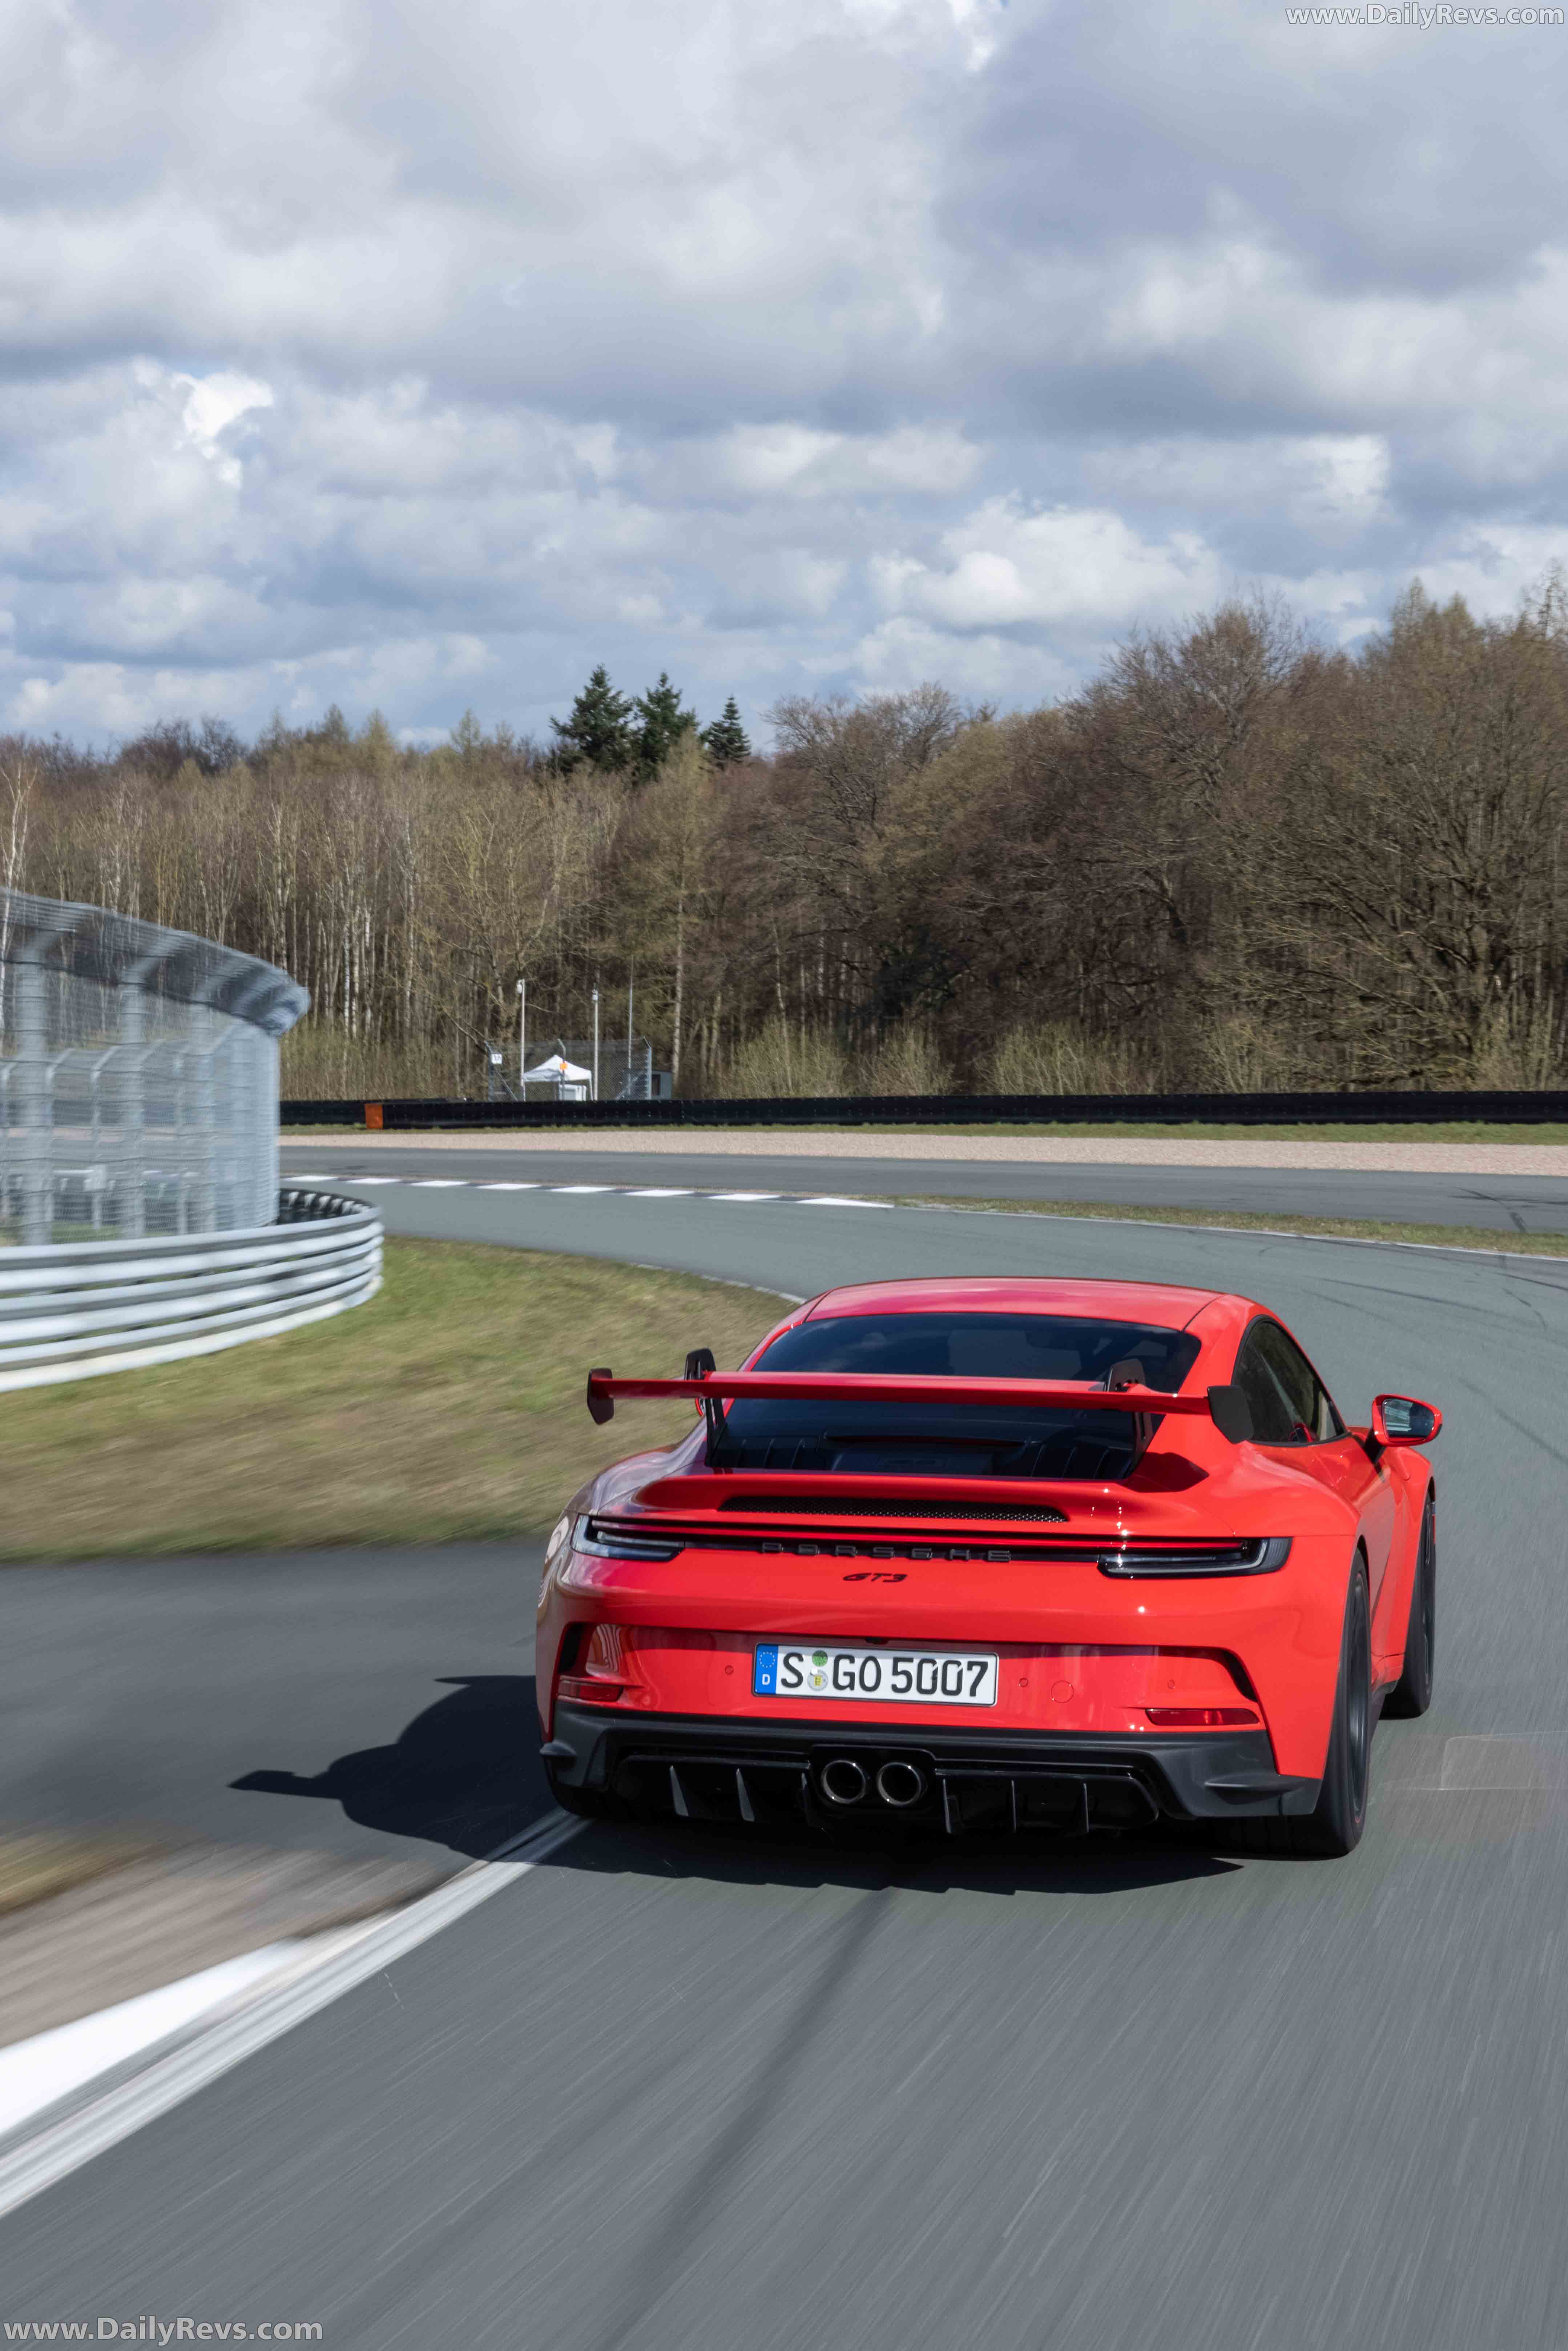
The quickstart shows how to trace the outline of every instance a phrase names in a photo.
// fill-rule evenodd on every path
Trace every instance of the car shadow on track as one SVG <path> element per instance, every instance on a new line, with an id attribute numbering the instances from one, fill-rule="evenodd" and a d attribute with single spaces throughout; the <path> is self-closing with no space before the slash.
<path id="1" fill-rule="evenodd" d="M 314 1777 L 277 1769 L 255 1770 L 230 1783 L 236 1791 L 297 1796 L 339 1803 L 350 1821 L 383 1833 L 442 1844 L 466 1856 L 483 1858 L 552 1810 L 552 1802 L 538 1756 L 538 1737 L 532 1676 L 497 1675 L 449 1678 L 442 1684 L 451 1692 L 420 1713 L 392 1743 L 346 1753 Z"/>
<path id="2" fill-rule="evenodd" d="M 599 1823 L 553 1854 L 550 1865 L 595 1874 L 700 1878 L 736 1885 L 835 1886 L 866 1890 L 891 1885 L 934 1893 L 964 1890 L 997 1893 L 1110 1894 L 1231 1875 L 1240 1863 L 1180 1835 L 1092 1835 L 1082 1839 L 932 1837 L 850 1844 L 761 1827 L 738 1833 L 719 1825 L 670 1821 L 667 1824 Z"/>
<path id="3" fill-rule="evenodd" d="M 931 1891 L 1113 1893 L 1229 1875 L 1239 1864 L 1181 1832 L 1068 1840 L 924 1837 L 852 1844 L 766 1826 L 737 1833 L 720 1824 L 670 1822 L 597 1823 L 550 1855 L 549 1865 L 594 1874 L 700 1878 L 735 1884 L 870 1887 L 894 1884 Z M 417 1716 L 392 1743 L 346 1753 L 313 1777 L 277 1769 L 255 1770 L 231 1783 L 237 1790 L 337 1802 L 351 1821 L 386 1834 L 442 1844 L 468 1857 L 484 1858 L 552 1811 L 552 1801 L 538 1758 L 533 1677 L 527 1675 L 452 1677 L 446 1695 Z"/>

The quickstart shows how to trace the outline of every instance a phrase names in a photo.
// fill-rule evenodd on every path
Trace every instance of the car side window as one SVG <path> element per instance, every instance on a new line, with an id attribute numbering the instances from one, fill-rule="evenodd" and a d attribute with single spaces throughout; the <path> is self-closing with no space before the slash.
<path id="1" fill-rule="evenodd" d="M 1305 1441 L 1296 1432 L 1290 1403 L 1257 1344 L 1257 1333 L 1262 1326 L 1255 1323 L 1249 1329 L 1238 1354 L 1233 1384 L 1241 1390 L 1249 1406 L 1254 1441 L 1268 1445 L 1287 1445 Z"/>
<path id="2" fill-rule="evenodd" d="M 1279 1324 L 1261 1319 L 1249 1326 L 1238 1358 L 1235 1384 L 1242 1387 L 1251 1408 L 1257 1442 L 1283 1445 L 1323 1442 L 1343 1434 L 1343 1426 L 1330 1397 L 1305 1357 Z"/>

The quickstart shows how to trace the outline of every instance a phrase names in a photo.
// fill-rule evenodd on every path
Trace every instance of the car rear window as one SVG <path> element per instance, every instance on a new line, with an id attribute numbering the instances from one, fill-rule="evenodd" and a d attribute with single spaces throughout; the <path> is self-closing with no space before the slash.
<path id="1" fill-rule="evenodd" d="M 1133 1468 L 1158 1416 L 1034 1406 L 747 1400 L 731 1402 L 712 1458 L 721 1467 L 833 1473 L 1049 1479 L 1117 1479 Z M 1040 1315 L 948 1313 L 827 1318 L 805 1322 L 779 1336 L 754 1368 L 778 1371 L 1103 1382 L 1113 1366 L 1137 1364 L 1145 1385 L 1174 1394 L 1197 1357 L 1198 1341 L 1180 1332 L 1136 1323 Z"/>

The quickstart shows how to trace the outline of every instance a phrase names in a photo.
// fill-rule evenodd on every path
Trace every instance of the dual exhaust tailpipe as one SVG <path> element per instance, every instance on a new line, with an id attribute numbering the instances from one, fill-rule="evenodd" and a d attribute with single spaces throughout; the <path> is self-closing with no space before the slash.
<path id="1" fill-rule="evenodd" d="M 873 1791 L 882 1803 L 894 1810 L 904 1810 L 917 1803 L 928 1791 L 928 1775 L 918 1764 L 902 1758 L 891 1758 L 881 1764 L 873 1777 L 862 1763 L 851 1757 L 835 1757 L 821 1765 L 817 1775 L 820 1791 L 826 1802 L 841 1810 L 862 1804 Z"/>

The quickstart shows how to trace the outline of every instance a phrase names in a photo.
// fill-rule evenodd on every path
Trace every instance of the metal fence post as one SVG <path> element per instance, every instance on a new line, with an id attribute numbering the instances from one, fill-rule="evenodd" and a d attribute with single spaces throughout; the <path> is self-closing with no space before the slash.
<path id="1" fill-rule="evenodd" d="M 259 1073 L 252 1092 L 257 1119 L 263 1129 L 253 1160 L 265 1186 L 264 1217 L 276 1214 L 280 1187 L 280 1159 L 277 1114 L 279 1048 L 277 1037 L 257 1031 L 253 1036 Z"/>
<path id="2" fill-rule="evenodd" d="M 225 1041 L 221 1033 L 212 1043 L 197 1047 L 194 1054 L 198 1073 L 191 1092 L 191 1105 L 195 1110 L 195 1130 L 186 1154 L 191 1178 L 192 1201 L 188 1228 L 192 1232 L 207 1233 L 216 1229 L 217 1210 L 215 1165 L 217 1152 L 215 1060 Z"/>
<path id="3" fill-rule="evenodd" d="M 15 967 L 14 978 L 19 1051 L 17 1070 L 21 1129 L 18 1144 L 22 1234 L 24 1244 L 47 1243 L 52 1238 L 52 1103 L 48 1092 L 45 973 L 36 962 L 24 962 Z"/>
<path id="4" fill-rule="evenodd" d="M 145 1126 L 145 1081 L 149 1050 L 145 1044 L 145 996 L 138 986 L 124 988 L 120 1008 L 121 1031 L 127 1049 L 119 1061 L 120 1094 L 120 1113 L 121 1181 L 119 1193 L 120 1228 L 133 1238 L 145 1235 L 147 1179 Z"/>

